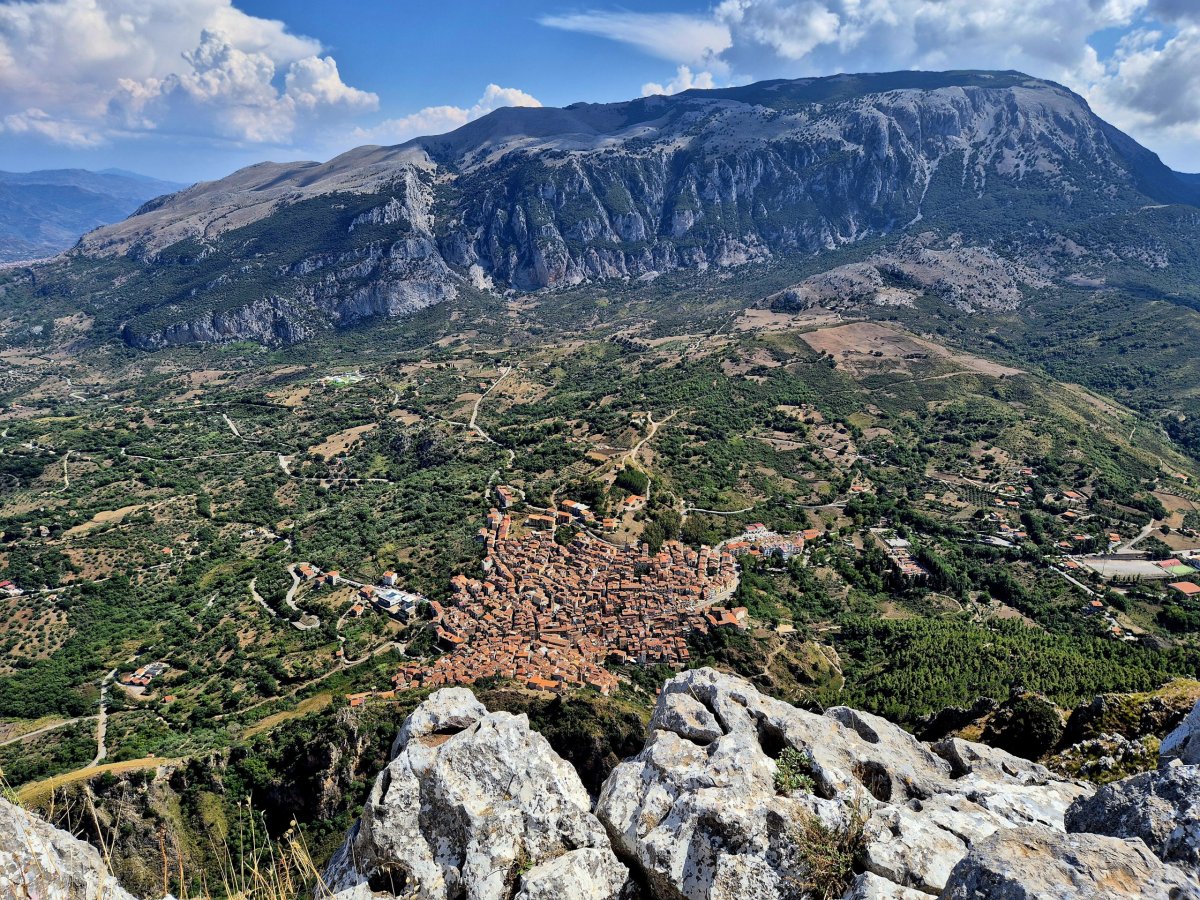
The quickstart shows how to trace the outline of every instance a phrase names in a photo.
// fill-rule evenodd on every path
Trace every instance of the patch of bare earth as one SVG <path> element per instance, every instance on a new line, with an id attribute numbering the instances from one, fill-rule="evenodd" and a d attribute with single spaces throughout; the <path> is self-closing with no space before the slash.
<path id="1" fill-rule="evenodd" d="M 884 370 L 912 373 L 913 363 L 933 361 L 945 363 L 959 371 L 997 377 L 1022 374 L 1020 370 L 965 353 L 957 353 L 911 334 L 875 322 L 855 322 L 803 333 L 801 337 L 813 350 L 830 355 L 853 374 L 863 375 Z M 948 377 L 956 372 L 941 373 Z"/>
<path id="2" fill-rule="evenodd" d="M 321 456 L 326 460 L 345 454 L 367 434 L 375 429 L 379 423 L 368 423 L 368 424 L 352 427 L 331 435 L 320 443 L 310 447 L 307 452 Z"/>

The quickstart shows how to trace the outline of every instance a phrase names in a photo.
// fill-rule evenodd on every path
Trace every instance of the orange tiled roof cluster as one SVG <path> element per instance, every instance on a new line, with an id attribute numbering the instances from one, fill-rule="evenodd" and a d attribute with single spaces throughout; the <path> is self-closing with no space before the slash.
<path id="1" fill-rule="evenodd" d="M 505 515 L 487 534 L 486 578 L 479 580 L 456 576 L 452 581 L 455 595 L 451 604 L 431 603 L 439 641 L 450 651 L 429 665 L 405 664 L 393 679 L 398 688 L 468 683 L 495 676 L 521 681 L 531 688 L 549 690 L 586 684 L 606 692 L 616 685 L 617 678 L 603 666 L 606 660 L 684 665 L 688 658 L 687 638 L 692 631 L 741 624 L 746 611 L 709 608 L 729 597 L 737 587 L 737 566 L 732 556 L 706 547 L 698 551 L 671 541 L 653 556 L 646 548 L 620 548 L 581 534 L 565 547 L 544 533 L 509 539 Z"/>

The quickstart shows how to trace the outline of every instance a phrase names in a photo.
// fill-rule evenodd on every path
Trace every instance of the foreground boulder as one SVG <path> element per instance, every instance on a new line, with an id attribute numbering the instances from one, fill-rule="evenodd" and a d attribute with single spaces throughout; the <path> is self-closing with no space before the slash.
<path id="1" fill-rule="evenodd" d="M 1164 765 L 1176 760 L 1184 765 L 1195 766 L 1200 765 L 1200 702 L 1197 702 L 1181 724 L 1163 739 L 1160 748 L 1160 759 Z"/>
<path id="2" fill-rule="evenodd" d="M 325 872 L 325 886 L 345 898 L 392 896 L 426 900 L 509 900 L 547 900 L 553 896 L 586 900 L 617 900 L 629 875 L 613 854 L 606 832 L 590 810 L 590 799 L 573 767 L 557 756 L 543 737 L 529 729 L 527 716 L 488 711 L 465 689 L 445 689 L 434 694 L 407 719 L 393 748 L 394 758 L 377 779 L 361 816 Z"/>
<path id="3" fill-rule="evenodd" d="M 1172 766 L 1157 771 L 1140 774 L 1103 787 L 1092 798 L 1082 798 L 1069 808 L 1066 818 L 1067 831 L 1140 838 L 1160 859 L 1187 867 L 1200 879 L 1200 768 L 1193 766 Z"/>
<path id="4" fill-rule="evenodd" d="M 109 873 L 97 849 L 0 798 L 0 897 L 27 898 L 36 900 L 134 900 Z"/>
<path id="5" fill-rule="evenodd" d="M 746 681 L 704 668 L 677 675 L 664 686 L 650 724 L 650 735 L 641 754 L 617 766 L 601 791 L 596 812 L 612 834 L 617 852 L 640 867 L 655 897 L 665 900 L 773 900 L 848 890 L 847 896 L 901 897 L 941 892 L 953 869 L 974 844 L 995 833 L 1033 825 L 1062 832 L 1064 812 L 1074 799 L 1090 794 L 1090 788 L 1058 779 L 1044 768 L 996 749 L 954 740 L 930 747 L 878 716 L 836 707 L 819 716 L 764 696 Z M 862 866 L 873 878 L 854 878 L 854 869 Z"/>
<path id="6" fill-rule="evenodd" d="M 1200 768 L 1184 763 L 1192 731 L 1175 740 L 1160 769 L 1094 790 L 999 749 L 952 738 L 927 745 L 879 717 L 839 706 L 817 715 L 762 695 L 747 681 L 703 668 L 677 675 L 663 686 L 641 753 L 617 765 L 601 788 L 594 807 L 577 774 L 520 715 L 489 711 L 466 689 L 446 689 L 433 694 L 408 717 L 356 823 L 315 889 L 320 900 L 848 900 L 1074 900 L 1150 898 L 1200 900 Z M 95 849 L 0 800 L 0 896 L 38 900 L 132 900 L 107 873 Z"/>
<path id="7" fill-rule="evenodd" d="M 953 868 L 941 900 L 1083 900 L 1087 898 L 1143 898 L 1147 900 L 1198 900 L 1200 889 L 1182 871 L 1163 864 L 1141 841 L 1090 834 L 1066 834 L 1043 826 L 1001 831 L 975 843 L 968 854 Z"/>

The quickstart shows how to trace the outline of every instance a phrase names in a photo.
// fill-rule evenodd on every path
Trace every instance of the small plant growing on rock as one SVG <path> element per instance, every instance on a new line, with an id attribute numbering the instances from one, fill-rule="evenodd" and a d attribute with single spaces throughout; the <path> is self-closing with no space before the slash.
<path id="1" fill-rule="evenodd" d="M 864 809 L 857 804 L 849 809 L 847 820 L 841 828 L 828 825 L 812 814 L 804 814 L 795 825 L 793 835 L 802 865 L 803 877 L 795 881 L 805 894 L 818 900 L 834 900 L 843 896 L 856 874 L 855 866 L 864 853 L 866 814 Z"/>
<path id="2" fill-rule="evenodd" d="M 776 761 L 775 788 L 779 794 L 790 794 L 798 790 L 802 790 L 807 793 L 814 793 L 815 783 L 812 774 L 812 757 L 807 751 L 801 751 L 791 747 L 785 747 Z"/>

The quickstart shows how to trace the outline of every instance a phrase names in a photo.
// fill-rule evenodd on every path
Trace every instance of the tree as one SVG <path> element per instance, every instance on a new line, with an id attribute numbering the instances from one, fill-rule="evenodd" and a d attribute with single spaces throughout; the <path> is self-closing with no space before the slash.
<path id="1" fill-rule="evenodd" d="M 1062 735 L 1063 724 L 1057 708 L 1049 701 L 1035 694 L 1023 694 L 1010 701 L 997 712 L 985 729 L 982 736 L 984 742 L 1024 758 L 1035 760 L 1047 754 L 1056 746 Z"/>

